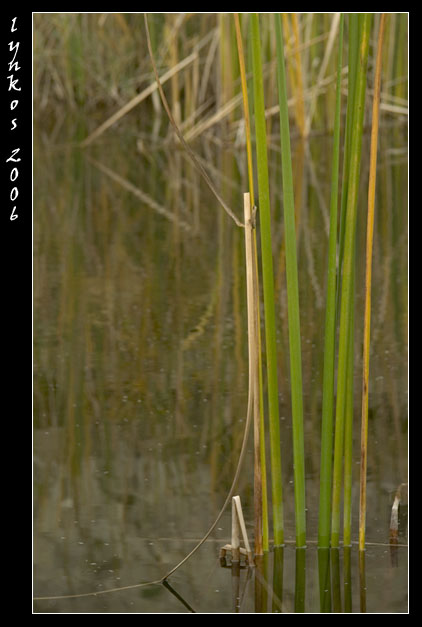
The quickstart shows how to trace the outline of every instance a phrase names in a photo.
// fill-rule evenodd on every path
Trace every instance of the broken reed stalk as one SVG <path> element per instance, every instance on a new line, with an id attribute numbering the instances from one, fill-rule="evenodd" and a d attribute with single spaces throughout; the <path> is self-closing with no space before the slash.
<path id="1" fill-rule="evenodd" d="M 227 551 L 230 551 L 232 556 L 232 563 L 240 562 L 241 555 L 244 555 L 250 567 L 254 564 L 253 554 L 250 547 L 245 523 L 240 498 L 240 496 L 232 496 L 232 528 L 231 543 L 223 546 L 220 550 L 220 559 L 225 559 Z M 240 547 L 240 534 L 241 532 L 244 544 L 244 547 Z"/>
<path id="2" fill-rule="evenodd" d="M 340 135 L 341 111 L 341 87 L 342 55 L 344 23 L 344 16 L 342 13 L 340 21 L 338 52 L 335 119 L 334 124 L 333 151 L 331 181 L 330 222 L 328 257 L 326 308 L 325 325 L 323 383 L 323 395 L 321 441 L 320 485 L 318 544 L 319 548 L 328 548 L 330 539 L 331 488 L 332 474 L 333 430 L 334 393 L 336 306 L 337 242 L 337 223 L 339 175 Z"/>
<path id="3" fill-rule="evenodd" d="M 255 257 L 253 233 L 255 226 L 255 212 L 252 213 L 249 193 L 244 193 L 244 202 L 245 238 L 246 268 L 247 298 L 248 338 L 250 383 L 253 401 L 254 432 L 254 509 L 255 531 L 255 555 L 263 555 L 262 536 L 262 484 L 260 438 L 259 381 L 258 365 L 257 316 L 258 305 L 256 297 L 258 295 L 255 289 Z"/>
<path id="4" fill-rule="evenodd" d="M 371 300 L 372 258 L 375 200 L 377 155 L 379 116 L 379 108 L 382 60 L 382 50 L 386 18 L 386 14 L 382 13 L 380 20 L 378 39 L 374 90 L 372 116 L 369 183 L 368 190 L 367 238 L 366 251 L 365 313 L 364 326 L 363 371 L 362 396 L 361 450 L 360 497 L 359 528 L 359 550 L 365 550 L 366 501 L 367 448 L 368 432 L 369 370 L 370 340 Z"/>
<path id="5" fill-rule="evenodd" d="M 249 564 L 252 565 L 253 563 L 253 555 L 249 543 L 247 532 L 240 500 L 240 496 L 234 496 L 233 499 L 235 504 L 238 521 L 239 525 L 242 535 Z"/>
<path id="6" fill-rule="evenodd" d="M 348 352 L 351 317 L 352 288 L 353 284 L 354 247 L 356 230 L 357 206 L 363 127 L 364 109 L 366 86 L 366 75 L 372 14 L 364 14 L 359 16 L 361 22 L 359 60 L 357 67 L 352 135 L 351 143 L 349 179 L 347 194 L 347 209 L 345 223 L 344 254 L 342 278 L 338 364 L 334 458 L 333 485 L 331 531 L 331 547 L 339 547 L 340 525 L 340 511 L 344 441 L 344 417 L 346 405 Z"/>
<path id="7" fill-rule="evenodd" d="M 277 56 L 277 70 L 279 94 L 280 116 L 280 131 L 282 162 L 282 174 L 285 238 L 287 295 L 290 365 L 292 414 L 293 430 L 294 481 L 295 499 L 296 537 L 296 547 L 304 547 L 306 543 L 305 479 L 303 412 L 301 344 L 300 329 L 299 294 L 297 264 L 295 222 L 294 189 L 290 145 L 289 120 L 285 71 L 284 51 L 281 16 L 276 13 L 275 18 L 275 25 Z"/>
<path id="8" fill-rule="evenodd" d="M 266 465 L 264 412 L 261 346 L 261 336 L 259 304 L 259 281 L 256 228 L 253 232 L 254 272 L 254 291 L 256 295 L 256 322 L 257 328 L 256 335 L 258 346 L 258 359 L 260 430 L 260 458 L 262 482 L 261 486 L 262 494 L 262 545 L 264 551 L 269 551 L 268 497 L 267 492 Z M 252 148 L 248 93 L 247 84 L 245 63 L 239 15 L 234 12 L 234 17 L 241 83 L 244 112 L 248 170 L 248 177 L 251 207 L 255 207 Z"/>
<path id="9" fill-rule="evenodd" d="M 280 436 L 278 393 L 277 356 L 275 314 L 274 282 L 271 233 L 271 222 L 268 167 L 266 126 L 265 113 L 259 18 L 257 13 L 252 13 L 250 17 L 251 23 L 251 36 L 255 124 L 260 225 L 261 237 L 261 249 L 266 345 L 267 379 L 271 467 L 274 545 L 279 546 L 284 545 L 284 532 L 282 486 Z"/>
<path id="10" fill-rule="evenodd" d="M 232 562 L 240 562 L 240 527 L 239 520 L 236 509 L 235 496 L 232 499 L 232 529 L 231 542 Z"/>

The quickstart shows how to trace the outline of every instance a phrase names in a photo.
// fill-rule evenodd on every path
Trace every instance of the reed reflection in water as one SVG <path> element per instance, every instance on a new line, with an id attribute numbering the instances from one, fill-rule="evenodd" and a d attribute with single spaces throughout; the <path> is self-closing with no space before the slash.
<path id="1" fill-rule="evenodd" d="M 156 578 L 185 555 L 219 509 L 233 475 L 244 427 L 247 384 L 245 289 L 242 240 L 196 178 L 183 154 L 155 152 L 147 156 L 135 155 L 119 141 L 91 149 L 88 159 L 78 148 L 51 146 L 44 134 L 35 138 L 37 190 L 34 237 L 34 475 L 35 593 L 50 594 L 96 590 Z M 406 399 L 407 379 L 406 208 L 406 163 L 394 158 L 393 148 L 403 142 L 399 132 L 379 138 L 383 146 L 378 177 L 382 199 L 374 238 L 373 353 L 371 358 L 370 455 L 368 462 L 368 500 L 372 506 L 367 529 L 368 542 L 388 542 L 388 524 L 393 492 L 407 478 Z M 325 262 L 320 253 L 327 240 L 325 217 L 329 191 L 324 178 L 325 154 L 330 154 L 329 139 L 313 138 L 304 149 L 302 142 L 293 146 L 298 189 L 297 242 L 299 259 L 309 538 L 316 537 L 322 366 L 321 359 Z M 240 610 L 267 611 L 360 610 L 360 603 L 344 594 L 331 557 L 331 606 L 324 596 L 321 606 L 316 549 L 306 548 L 306 570 L 296 564 L 294 549 L 289 546 L 267 557 L 248 584 Z M 274 231 L 277 289 L 279 383 L 287 542 L 294 539 L 290 407 L 287 329 L 280 190 L 271 185 L 274 221 L 281 226 Z M 219 540 L 223 545 L 231 528 L 228 514 L 205 549 L 172 584 L 192 608 L 234 611 L 226 570 L 211 568 Z M 389 547 L 369 548 L 365 559 L 367 612 L 393 606 L 403 609 L 406 584 L 402 555 L 395 573 L 386 563 L 381 573 L 376 565 Z M 152 592 L 135 598 L 128 593 L 89 600 L 52 602 L 51 611 L 91 607 L 133 611 L 137 608 L 181 607 L 174 595 Z M 217 178 L 232 206 L 238 205 L 248 177 L 236 155 L 224 150 L 224 166 Z M 251 455 L 239 488 L 247 520 L 252 520 Z M 93 159 L 143 191 L 143 200 L 92 163 Z M 357 563 L 352 550 L 350 561 L 343 556 L 343 572 L 351 574 L 353 595 L 357 595 Z M 204 144 L 202 150 L 212 164 L 222 159 L 218 146 Z M 357 530 L 357 486 L 353 485 L 353 529 Z M 67 129 L 75 138 L 84 136 L 84 128 Z M 171 213 L 172 219 L 157 210 L 148 198 Z M 362 310 L 362 293 L 357 293 L 357 308 Z M 358 328 L 355 341 L 359 347 L 363 339 Z M 363 234 L 357 250 L 364 251 Z M 207 576 L 213 584 L 201 586 Z M 274 164 L 273 177 L 280 174 Z"/>

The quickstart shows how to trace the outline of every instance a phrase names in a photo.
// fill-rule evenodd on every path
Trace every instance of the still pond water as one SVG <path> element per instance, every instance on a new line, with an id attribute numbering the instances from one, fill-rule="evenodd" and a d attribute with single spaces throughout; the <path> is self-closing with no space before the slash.
<path id="1" fill-rule="evenodd" d="M 180 150 L 146 150 L 139 137 L 110 134 L 87 151 L 35 133 L 34 290 L 34 598 L 34 612 L 70 613 L 297 612 L 407 612 L 407 548 L 406 503 L 401 504 L 399 545 L 389 547 L 389 523 L 395 490 L 407 480 L 407 164 L 405 127 L 387 126 L 381 133 L 374 247 L 372 337 L 369 424 L 367 547 L 364 564 L 360 564 L 356 542 L 350 550 L 331 552 L 328 582 L 321 582 L 321 558 L 316 548 L 319 468 L 323 342 L 331 138 L 319 137 L 293 147 L 296 200 L 304 390 L 308 548 L 302 552 L 295 550 L 286 292 L 285 285 L 279 152 L 271 147 L 271 183 L 279 358 L 279 394 L 286 539 L 284 550 L 269 553 L 255 570 L 222 567 L 218 550 L 231 539 L 230 507 L 201 549 L 163 585 L 135 586 L 162 577 L 188 553 L 213 522 L 228 492 L 237 462 L 246 417 L 248 366 L 243 232 L 225 215 Z M 244 152 L 233 153 L 221 143 L 204 141 L 195 147 L 231 207 L 241 217 L 241 197 L 247 186 Z M 355 456 L 353 498 L 353 534 L 357 541 L 359 461 L 360 392 L 365 236 L 365 201 L 368 164 L 364 161 L 357 245 Z M 237 492 L 242 500 L 249 537 L 253 541 L 252 438 Z M 79 131 L 70 131 L 64 135 L 78 140 Z"/>

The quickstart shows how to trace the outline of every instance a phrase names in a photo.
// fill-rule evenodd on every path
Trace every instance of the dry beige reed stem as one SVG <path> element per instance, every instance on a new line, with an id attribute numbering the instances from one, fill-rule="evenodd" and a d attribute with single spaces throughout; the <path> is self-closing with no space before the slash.
<path id="1" fill-rule="evenodd" d="M 262 511 L 262 483 L 260 437 L 259 379 L 258 366 L 259 362 L 257 333 L 258 329 L 257 318 L 257 292 L 255 288 L 255 270 L 256 264 L 254 252 L 254 240 L 255 216 L 251 211 L 250 193 L 244 193 L 244 200 L 245 238 L 246 267 L 248 328 L 249 370 L 251 379 L 250 385 L 253 401 L 254 431 L 254 507 L 255 529 L 255 555 L 263 555 L 262 532 L 263 528 Z"/>

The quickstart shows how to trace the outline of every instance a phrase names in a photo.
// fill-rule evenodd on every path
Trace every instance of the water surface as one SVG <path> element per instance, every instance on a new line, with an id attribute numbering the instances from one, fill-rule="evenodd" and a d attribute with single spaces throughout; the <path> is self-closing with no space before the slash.
<path id="1" fill-rule="evenodd" d="M 388 128 L 381 134 L 374 249 L 372 335 L 369 423 L 367 546 L 364 568 L 360 568 L 356 543 L 348 556 L 342 549 L 330 557 L 329 598 L 322 599 L 316 546 L 325 284 L 331 138 L 315 137 L 306 146 L 294 144 L 304 394 L 308 546 L 303 559 L 295 549 L 287 318 L 279 153 L 271 150 L 271 180 L 279 358 L 280 418 L 286 537 L 285 551 L 269 554 L 257 570 L 222 568 L 218 551 L 231 537 L 230 507 L 204 546 L 168 580 L 175 593 L 159 584 L 94 595 L 89 594 L 159 579 L 183 558 L 211 525 L 230 487 L 242 441 L 247 405 L 247 338 L 243 232 L 227 217 L 178 148 L 140 152 L 137 134 L 110 133 L 87 151 L 71 144 L 84 136 L 84 129 L 71 125 L 62 130 L 62 141 L 50 142 L 47 132 L 35 134 L 34 257 L 34 597 L 83 596 L 35 601 L 35 612 L 272 612 L 328 611 L 407 612 L 407 541 L 404 503 L 398 547 L 389 547 L 389 522 L 395 489 L 407 480 L 407 169 L 404 128 Z M 205 140 L 195 146 L 233 210 L 241 217 L 241 195 L 247 188 L 244 152 L 235 153 Z M 355 464 L 353 494 L 353 536 L 357 540 L 360 400 L 366 190 L 363 184 L 358 223 L 355 398 Z M 237 492 L 241 496 L 250 542 L 253 538 L 252 439 Z M 364 160 L 361 178 L 366 182 L 368 164 Z"/>

